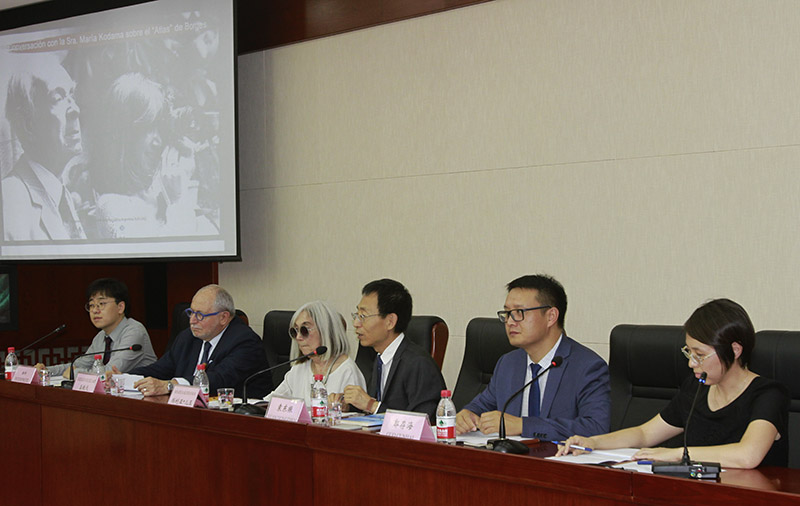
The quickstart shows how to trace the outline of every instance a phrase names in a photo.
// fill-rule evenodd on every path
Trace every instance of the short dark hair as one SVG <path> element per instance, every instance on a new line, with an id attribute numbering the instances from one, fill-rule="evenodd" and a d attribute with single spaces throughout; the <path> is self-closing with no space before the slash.
<path id="1" fill-rule="evenodd" d="M 381 316 L 384 317 L 392 313 L 397 314 L 397 322 L 394 329 L 397 333 L 401 333 L 405 331 L 411 318 L 413 303 L 412 298 L 409 292 L 400 282 L 390 279 L 385 278 L 367 283 L 362 290 L 362 295 L 367 296 L 377 292 L 378 302 L 378 309 Z"/>
<path id="2" fill-rule="evenodd" d="M 537 299 L 541 304 L 551 306 L 557 308 L 559 312 L 558 321 L 560 328 L 564 328 L 565 315 L 567 310 L 567 297 L 563 286 L 556 280 L 552 277 L 544 274 L 537 274 L 535 275 L 526 275 L 518 278 L 510 282 L 506 287 L 508 292 L 514 289 L 526 289 L 535 290 L 539 293 Z"/>
<path id="3" fill-rule="evenodd" d="M 684 325 L 684 331 L 692 338 L 702 343 L 713 347 L 718 357 L 727 369 L 734 363 L 735 356 L 731 345 L 735 342 L 739 343 L 743 349 L 737 362 L 745 368 L 749 363 L 752 350 L 755 344 L 755 332 L 754 327 L 745 309 L 737 303 L 728 299 L 722 298 L 712 300 L 697 308 L 687 320 Z"/>
<path id="4" fill-rule="evenodd" d="M 86 298 L 87 302 L 95 295 L 100 294 L 115 299 L 116 303 L 125 302 L 124 312 L 126 317 L 128 316 L 129 306 L 129 292 L 127 286 L 123 282 L 113 278 L 101 278 L 93 281 L 86 289 Z"/>

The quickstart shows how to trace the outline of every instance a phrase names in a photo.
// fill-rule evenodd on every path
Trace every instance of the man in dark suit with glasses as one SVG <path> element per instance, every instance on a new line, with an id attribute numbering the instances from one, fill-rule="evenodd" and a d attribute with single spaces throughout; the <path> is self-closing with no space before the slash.
<path id="1" fill-rule="evenodd" d="M 235 388 L 235 395 L 241 396 L 243 382 L 249 375 L 268 367 L 266 356 L 260 338 L 251 328 L 235 315 L 235 308 L 233 300 L 229 293 L 218 285 L 209 285 L 200 289 L 194 296 L 190 307 L 186 310 L 189 317 L 190 326 L 176 336 L 173 346 L 155 364 L 134 369 L 130 373 L 146 376 L 133 385 L 146 396 L 170 394 L 176 384 L 191 385 L 197 366 L 202 363 L 206 364 L 206 372 L 209 379 L 211 396 L 215 394 L 217 389 L 225 387 Z M 254 378 L 248 385 L 248 397 L 262 397 L 272 390 L 271 376 L 267 373 Z"/>

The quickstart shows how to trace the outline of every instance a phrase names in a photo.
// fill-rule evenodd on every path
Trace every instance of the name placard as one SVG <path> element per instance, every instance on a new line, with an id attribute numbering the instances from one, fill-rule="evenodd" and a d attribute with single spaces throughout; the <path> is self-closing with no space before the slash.
<path id="1" fill-rule="evenodd" d="M 24 383 L 27 385 L 41 385 L 42 383 L 39 379 L 39 369 L 26 365 L 18 365 L 16 371 L 11 379 L 15 383 Z"/>
<path id="2" fill-rule="evenodd" d="M 312 422 L 309 414 L 302 399 L 288 398 L 273 396 L 270 401 L 268 409 L 265 414 L 265 418 L 294 422 L 309 424 Z"/>
<path id="3" fill-rule="evenodd" d="M 102 381 L 100 376 L 87 373 L 78 373 L 72 388 L 73 391 L 80 391 L 90 393 L 105 394 L 104 382 Z"/>
<path id="4" fill-rule="evenodd" d="M 168 404 L 187 407 L 206 407 L 207 405 L 204 401 L 204 397 L 202 394 L 199 386 L 191 386 L 179 385 L 174 387 L 173 391 L 169 397 Z"/>
<path id="5" fill-rule="evenodd" d="M 38 371 L 35 367 L 19 365 L 16 370 L 11 380 L 13 382 L 36 385 L 41 385 L 40 378 Z"/>
<path id="6" fill-rule="evenodd" d="M 435 437 L 428 420 L 427 414 L 423 413 L 411 412 L 395 410 L 386 410 L 384 421 L 381 427 L 380 434 L 400 438 L 434 442 L 436 441 Z"/>

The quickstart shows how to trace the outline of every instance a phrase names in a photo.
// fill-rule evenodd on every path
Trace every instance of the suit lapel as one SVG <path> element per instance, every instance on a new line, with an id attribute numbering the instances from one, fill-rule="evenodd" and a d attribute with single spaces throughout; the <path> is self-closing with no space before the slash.
<path id="1" fill-rule="evenodd" d="M 194 375 L 203 341 L 202 340 L 191 335 L 190 351 L 188 354 L 184 368 L 184 373 L 183 377 L 193 377 Z"/>
<path id="2" fill-rule="evenodd" d="M 559 386 L 568 364 L 568 357 L 571 351 L 571 343 L 565 334 L 560 345 L 556 351 L 555 356 L 561 356 L 565 362 L 559 367 L 549 369 L 544 395 L 542 402 L 540 413 L 541 417 L 548 417 L 558 390 Z"/>
<path id="3" fill-rule="evenodd" d="M 387 394 L 390 390 L 392 382 L 397 370 L 399 367 L 408 342 L 406 337 L 404 337 L 393 357 L 391 365 L 383 391 L 382 399 L 387 399 Z M 375 360 L 379 360 L 377 356 Z"/>
<path id="4" fill-rule="evenodd" d="M 513 378 L 519 378 L 511 384 L 519 385 L 508 392 L 509 396 L 526 383 L 525 382 L 527 363 L 527 353 L 520 349 L 521 353 L 515 353 L 512 365 L 513 373 Z M 521 414 L 523 396 L 529 395 L 529 390 L 516 396 L 510 403 L 506 412 L 512 414 L 518 413 L 522 416 L 527 416 L 527 414 Z M 500 411 L 504 408 L 501 402 L 497 407 L 497 410 Z M 502 403 L 507 402 L 509 398 L 505 398 Z"/>
<path id="5" fill-rule="evenodd" d="M 227 341 L 225 337 L 228 331 L 234 324 L 232 320 L 225 329 L 222 334 L 219 340 L 209 356 L 209 360 L 208 367 L 209 369 L 213 366 L 214 362 L 226 353 L 226 349 Z"/>

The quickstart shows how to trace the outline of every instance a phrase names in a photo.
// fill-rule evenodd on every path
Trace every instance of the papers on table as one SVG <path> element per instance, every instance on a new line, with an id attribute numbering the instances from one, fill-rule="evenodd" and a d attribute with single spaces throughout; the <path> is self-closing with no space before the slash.
<path id="1" fill-rule="evenodd" d="M 480 447 L 486 447 L 488 441 L 499 438 L 499 433 L 484 434 L 479 431 L 473 431 L 456 436 L 457 442 L 463 443 L 465 446 Z M 520 436 L 510 436 L 506 439 L 520 441 L 531 438 L 524 438 Z"/>
<path id="2" fill-rule="evenodd" d="M 145 378 L 141 375 L 136 375 L 125 373 L 121 373 L 119 374 L 115 374 L 114 377 L 120 377 L 124 378 L 124 387 L 126 394 L 129 392 L 137 392 L 139 391 L 132 386 L 138 381 Z"/>
<path id="3" fill-rule="evenodd" d="M 596 450 L 578 455 L 571 454 L 557 457 L 546 457 L 549 459 L 564 462 L 583 464 L 602 465 L 613 468 L 631 470 L 639 472 L 652 473 L 650 462 L 639 464 L 632 456 L 640 450 L 637 448 L 619 448 L 621 449 Z"/>
<path id="4" fill-rule="evenodd" d="M 383 423 L 386 414 L 383 413 L 377 414 L 358 416 L 354 416 L 343 418 L 341 424 L 347 426 L 357 426 L 363 428 L 380 427 Z"/>

